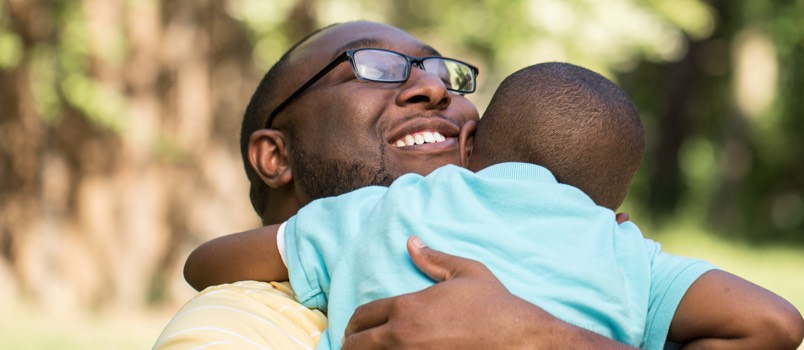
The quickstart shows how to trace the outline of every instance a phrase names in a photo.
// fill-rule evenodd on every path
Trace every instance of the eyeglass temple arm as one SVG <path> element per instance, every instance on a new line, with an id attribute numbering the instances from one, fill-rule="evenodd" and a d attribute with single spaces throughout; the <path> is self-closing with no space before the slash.
<path id="1" fill-rule="evenodd" d="M 310 87 L 330 71 L 340 64 L 343 61 L 348 58 L 347 52 L 345 52 L 337 57 L 303 85 L 293 93 L 274 109 L 268 117 L 265 124 L 266 129 L 270 128 L 273 120 L 279 112 L 280 113 L 291 102 L 301 95 Z"/>

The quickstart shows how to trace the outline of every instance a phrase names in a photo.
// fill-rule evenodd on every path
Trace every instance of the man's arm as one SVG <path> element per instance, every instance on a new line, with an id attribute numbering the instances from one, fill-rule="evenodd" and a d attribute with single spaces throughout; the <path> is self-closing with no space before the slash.
<path id="1" fill-rule="evenodd" d="M 437 252 L 423 246 L 420 241 L 411 239 L 408 243 L 408 250 L 413 261 L 422 271 L 439 283 L 420 292 L 379 300 L 363 305 L 356 310 L 346 329 L 343 349 L 439 349 L 450 348 L 473 349 L 557 349 L 570 347 L 574 349 L 633 349 L 597 334 L 568 324 L 552 316 L 540 308 L 511 294 L 484 265 L 477 262 Z"/>
<path id="2" fill-rule="evenodd" d="M 674 342 L 684 344 L 683 349 L 796 349 L 801 343 L 804 336 L 804 320 L 794 306 L 779 296 L 761 287 L 726 272 L 714 270 L 704 274 L 693 283 L 680 302 L 671 324 L 667 340 Z"/>
<path id="3" fill-rule="evenodd" d="M 281 259 L 277 246 L 276 238 L 279 225 L 271 225 L 252 230 L 219 237 L 204 243 L 193 251 L 188 258 L 184 268 L 184 276 L 188 283 L 195 289 L 200 291 L 209 286 L 245 280 L 270 281 L 286 281 L 288 277 L 287 269 Z"/>

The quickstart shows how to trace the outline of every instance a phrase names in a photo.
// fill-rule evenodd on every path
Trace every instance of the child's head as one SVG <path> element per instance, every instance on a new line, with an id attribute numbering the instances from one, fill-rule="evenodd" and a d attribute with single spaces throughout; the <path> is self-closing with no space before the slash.
<path id="1" fill-rule="evenodd" d="M 645 146 L 643 129 L 638 113 L 627 95 L 613 83 L 601 75 L 581 67 L 565 63 L 542 63 L 525 68 L 507 77 L 496 91 L 485 113 L 478 123 L 468 167 L 474 171 L 502 162 L 524 162 L 542 165 L 550 170 L 558 181 L 581 189 L 599 205 L 616 210 L 625 198 L 629 184 L 641 161 Z"/>

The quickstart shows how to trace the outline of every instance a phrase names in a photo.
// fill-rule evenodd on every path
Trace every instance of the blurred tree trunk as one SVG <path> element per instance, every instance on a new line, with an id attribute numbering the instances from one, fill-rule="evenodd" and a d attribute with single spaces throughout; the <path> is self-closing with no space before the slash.
<path id="1" fill-rule="evenodd" d="M 0 149 L 0 244 L 4 269 L 10 270 L 18 288 L 35 301 L 60 308 L 101 307 L 120 301 L 136 305 L 148 301 L 183 302 L 190 291 L 179 277 L 186 253 L 201 240 L 255 226 L 258 220 L 249 206 L 237 141 L 242 111 L 261 74 L 253 68 L 250 45 L 240 25 L 227 15 L 220 1 L 173 2 L 106 0 L 84 0 L 79 2 L 54 4 L 47 1 L 10 1 L 6 7 L 10 25 L 21 38 L 23 55 L 19 65 L 0 72 L 0 99 L 2 106 Z M 52 86 L 36 86 L 31 77 L 49 72 L 54 76 Z M 37 90 L 55 90 L 54 100 L 45 100 Z M 106 108 L 114 100 L 126 101 L 121 109 Z M 58 53 L 62 56 L 42 56 L 42 52 Z M 57 106 L 49 115 L 47 104 Z"/>
<path id="2" fill-rule="evenodd" d="M 724 50 L 724 34 L 727 30 L 721 21 L 714 34 L 706 39 L 697 41 L 689 40 L 686 54 L 677 62 L 660 64 L 644 63 L 641 69 L 629 74 L 628 79 L 637 82 L 629 90 L 634 91 L 634 95 L 642 95 L 643 105 L 651 105 L 643 101 L 655 101 L 648 109 L 657 112 L 655 132 L 649 143 L 654 145 L 646 156 L 648 183 L 644 200 L 653 219 L 660 222 L 675 216 L 684 199 L 705 197 L 708 201 L 709 196 L 689 193 L 698 189 L 683 175 L 681 165 L 682 149 L 686 143 L 697 136 L 711 141 L 709 133 L 728 117 L 723 114 L 724 109 L 729 110 L 730 99 L 728 87 L 730 77 L 728 55 Z M 716 13 L 723 19 L 724 13 L 724 3 L 719 1 L 709 1 Z M 640 87 L 652 85 L 658 88 L 640 92 Z M 707 209 L 705 204 L 701 209 Z"/>
<path id="3" fill-rule="evenodd" d="M 659 116 L 659 123 L 657 139 L 658 146 L 650 157 L 654 158 L 655 165 L 649 177 L 649 189 L 648 204 L 654 217 L 666 217 L 674 212 L 681 196 L 685 189 L 679 166 L 679 154 L 683 141 L 688 138 L 693 131 L 692 118 L 690 114 L 691 107 L 690 103 L 694 100 L 694 96 L 698 91 L 692 87 L 701 79 L 701 73 L 696 64 L 696 59 L 701 43 L 690 43 L 688 54 L 678 62 L 668 64 L 664 67 L 661 80 L 666 103 L 663 114 Z"/>

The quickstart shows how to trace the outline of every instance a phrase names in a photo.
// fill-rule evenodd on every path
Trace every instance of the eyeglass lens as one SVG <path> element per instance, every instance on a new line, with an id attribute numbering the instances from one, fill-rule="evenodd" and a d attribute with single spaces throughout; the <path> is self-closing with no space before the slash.
<path id="1" fill-rule="evenodd" d="M 389 51 L 371 50 L 361 50 L 354 53 L 354 64 L 360 77 L 366 79 L 370 80 L 394 82 L 400 82 L 405 80 L 407 76 L 407 59 L 403 56 Z"/>
<path id="2" fill-rule="evenodd" d="M 407 79 L 409 72 L 408 59 L 404 56 L 391 51 L 365 49 L 354 52 L 354 64 L 357 73 L 362 79 L 385 82 L 402 82 Z M 474 90 L 473 72 L 469 66 L 460 62 L 437 57 L 431 57 L 423 61 L 424 70 L 430 73 L 434 73 L 439 76 L 449 90 L 470 92 Z"/>
<path id="3" fill-rule="evenodd" d="M 432 58 L 424 60 L 425 71 L 437 73 L 437 74 L 445 83 L 449 89 L 457 91 L 474 91 L 474 84 L 473 73 L 470 67 L 462 63 L 447 59 Z"/>

